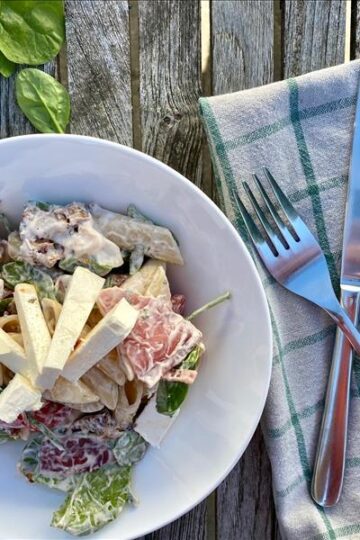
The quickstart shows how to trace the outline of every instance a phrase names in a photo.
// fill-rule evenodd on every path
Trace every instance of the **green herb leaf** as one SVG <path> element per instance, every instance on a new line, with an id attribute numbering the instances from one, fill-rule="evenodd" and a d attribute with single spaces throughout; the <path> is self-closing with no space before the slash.
<path id="1" fill-rule="evenodd" d="M 144 246 L 140 245 L 137 245 L 134 250 L 130 253 L 129 264 L 129 273 L 130 275 L 134 275 L 140 269 L 143 264 L 144 260 L 145 252 Z"/>
<path id="2" fill-rule="evenodd" d="M 4 54 L 0 51 L 0 74 L 7 78 L 11 76 L 15 70 L 15 64 L 6 58 Z"/>
<path id="3" fill-rule="evenodd" d="M 184 401 L 187 395 L 189 386 L 185 383 L 172 381 L 160 380 L 156 395 L 156 409 L 161 414 L 172 416 L 177 411 Z M 180 367 L 184 369 L 196 370 L 199 363 L 200 356 L 203 350 L 201 346 L 196 346 L 187 356 L 182 363 Z"/>
<path id="4" fill-rule="evenodd" d="M 74 535 L 81 535 L 93 533 L 108 523 L 117 518 L 124 506 L 131 498 L 129 486 L 130 482 L 130 467 L 125 467 L 121 468 L 115 465 L 111 465 L 90 473 L 86 473 L 75 488 L 73 492 L 69 494 L 62 506 L 54 513 L 51 525 Z"/>
<path id="5" fill-rule="evenodd" d="M 70 99 L 67 90 L 57 81 L 49 75 L 37 69 L 32 68 L 28 68 L 20 71 L 16 79 L 16 96 L 17 102 L 22 111 L 28 119 L 38 131 L 45 133 L 64 133 L 70 117 Z"/>
<path id="6" fill-rule="evenodd" d="M 74 257 L 70 257 L 59 262 L 59 267 L 66 272 L 73 273 L 76 267 L 79 266 L 86 268 L 100 276 L 104 276 L 108 274 L 113 268 L 112 266 L 102 265 L 97 262 L 94 257 L 90 257 L 86 260 L 77 259 Z"/>
<path id="7" fill-rule="evenodd" d="M 60 50 L 65 36 L 64 9 L 62 0 L 2 0 L 0 15 L 0 49 L 6 57 L 13 62 L 20 64 L 40 65 L 47 62 L 56 56 Z"/>
<path id="8" fill-rule="evenodd" d="M 155 223 L 147 217 L 142 213 L 140 211 L 134 204 L 130 204 L 127 209 L 127 215 L 137 221 L 150 224 L 151 224 Z"/>
<path id="9" fill-rule="evenodd" d="M 141 460 L 145 454 L 147 447 L 146 441 L 141 437 L 141 435 L 134 431 L 124 431 L 116 441 L 116 443 L 113 449 L 113 453 L 116 460 L 120 466 L 129 466 L 134 464 Z"/>
<path id="10" fill-rule="evenodd" d="M 11 228 L 10 230 L 10 225 L 9 221 L 7 217 L 4 213 L 0 213 L 0 237 L 6 239 L 7 239 L 9 234 L 10 234 Z"/>
<path id="11" fill-rule="evenodd" d="M 20 283 L 29 283 L 34 285 L 40 298 L 50 298 L 55 299 L 55 289 L 53 281 L 50 276 L 43 271 L 36 268 L 25 262 L 18 261 L 5 264 L 2 269 L 1 275 L 7 285 L 13 288 Z"/>
<path id="12" fill-rule="evenodd" d="M 10 434 L 5 431 L 0 431 L 0 445 L 5 443 L 12 439 L 10 435 Z"/>
<path id="13" fill-rule="evenodd" d="M 11 297 L 7 298 L 5 298 L 1 300 L 0 301 L 0 315 L 1 317 L 4 313 L 6 311 L 13 300 L 13 298 Z"/>

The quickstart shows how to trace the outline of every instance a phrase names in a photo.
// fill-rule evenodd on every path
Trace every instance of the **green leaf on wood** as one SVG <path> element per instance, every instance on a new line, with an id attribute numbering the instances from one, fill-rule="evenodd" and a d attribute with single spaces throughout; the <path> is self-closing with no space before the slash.
<path id="1" fill-rule="evenodd" d="M 65 37 L 64 8 L 62 0 L 2 0 L 0 15 L 0 51 L 11 61 L 20 64 L 38 65 L 47 62 L 56 56 L 60 50 Z"/>
<path id="2" fill-rule="evenodd" d="M 70 117 L 70 99 L 67 91 L 64 86 L 49 75 L 37 69 L 32 68 L 28 68 L 19 72 L 16 81 L 16 96 L 17 102 L 22 111 L 36 129 L 44 133 L 64 133 Z"/>
<path id="3" fill-rule="evenodd" d="M 5 56 L 0 50 L 0 74 L 6 78 L 10 77 L 13 73 L 15 69 L 16 65 L 5 57 Z"/>

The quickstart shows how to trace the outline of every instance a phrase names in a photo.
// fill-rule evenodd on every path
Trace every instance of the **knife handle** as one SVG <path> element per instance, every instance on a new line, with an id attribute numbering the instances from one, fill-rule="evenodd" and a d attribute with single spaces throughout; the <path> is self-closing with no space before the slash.
<path id="1" fill-rule="evenodd" d="M 325 404 L 316 455 L 311 490 L 311 494 L 316 503 L 325 507 L 334 506 L 340 498 L 343 483 L 347 438 L 347 434 L 352 358 L 353 352 L 350 344 L 340 329 L 337 329 L 331 367 L 325 400 Z M 358 314 L 359 294 L 351 291 L 342 291 L 341 302 L 354 324 L 358 323 Z"/>

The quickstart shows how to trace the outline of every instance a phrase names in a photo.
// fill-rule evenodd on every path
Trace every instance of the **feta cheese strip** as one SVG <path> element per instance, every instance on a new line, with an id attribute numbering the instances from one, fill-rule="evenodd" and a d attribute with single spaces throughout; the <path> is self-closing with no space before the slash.
<path id="1" fill-rule="evenodd" d="M 57 378 L 63 370 L 65 364 L 75 347 L 77 341 L 94 305 L 98 295 L 103 286 L 105 280 L 97 275 L 81 267 L 77 267 L 73 275 L 68 287 L 63 305 L 43 368 L 42 374 L 39 378 L 38 383 L 41 388 L 48 389 L 52 388 Z"/>
<path id="2" fill-rule="evenodd" d="M 76 381 L 107 354 L 127 337 L 135 325 L 138 315 L 138 311 L 131 306 L 125 299 L 122 299 L 89 333 L 73 353 L 63 369 L 62 376 L 72 382 Z"/>
<path id="3" fill-rule="evenodd" d="M 38 379 L 41 372 L 50 346 L 51 338 L 38 298 L 36 290 L 32 284 L 16 284 L 14 296 L 17 312 L 19 318 L 24 344 L 25 353 L 28 361 L 29 376 L 32 383 L 36 386 L 38 385 Z"/>
<path id="4" fill-rule="evenodd" d="M 177 417 L 179 412 L 179 409 L 171 416 L 164 415 L 157 412 L 156 407 L 156 396 L 151 399 L 137 419 L 134 428 L 134 430 L 138 433 L 152 446 L 159 448 L 162 441 Z"/>
<path id="5" fill-rule="evenodd" d="M 33 387 L 29 380 L 17 373 L 0 395 L 0 420 L 9 423 L 13 422 L 22 413 L 26 411 L 32 411 L 39 410 L 42 406 L 41 397 L 41 393 Z"/>
<path id="6" fill-rule="evenodd" d="M 0 362 L 4 365 L 9 369 L 15 373 L 20 373 L 24 375 L 28 374 L 29 368 L 28 370 L 29 365 L 27 360 L 25 356 L 25 352 L 23 348 L 8 334 L 0 327 Z"/>

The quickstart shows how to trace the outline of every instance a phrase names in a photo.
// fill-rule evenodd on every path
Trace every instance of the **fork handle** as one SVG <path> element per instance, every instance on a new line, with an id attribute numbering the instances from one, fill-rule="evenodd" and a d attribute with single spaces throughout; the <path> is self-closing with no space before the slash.
<path id="1" fill-rule="evenodd" d="M 326 396 L 315 461 L 311 492 L 313 498 L 319 505 L 327 507 L 336 505 L 340 497 L 343 483 L 347 438 L 347 432 L 351 373 L 353 352 L 350 344 L 339 328 L 336 335 L 331 367 Z M 356 324 L 358 320 L 359 294 L 351 291 L 342 291 L 341 301 L 351 320 Z"/>
<path id="2" fill-rule="evenodd" d="M 330 307 L 323 305 L 323 307 L 334 320 L 347 339 L 351 344 L 354 350 L 360 355 L 360 334 L 352 320 L 349 316 L 346 311 L 335 298 Z M 349 291 L 349 294 L 356 294 L 353 292 Z"/>

